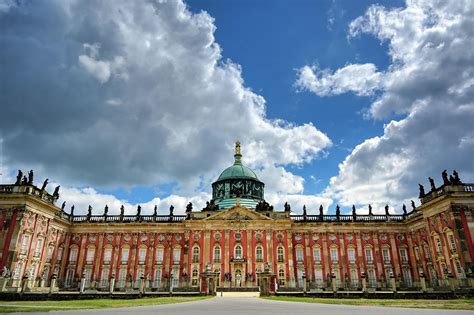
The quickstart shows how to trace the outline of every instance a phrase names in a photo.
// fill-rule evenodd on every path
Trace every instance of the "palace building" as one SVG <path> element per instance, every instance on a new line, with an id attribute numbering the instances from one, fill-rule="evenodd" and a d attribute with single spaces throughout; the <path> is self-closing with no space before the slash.
<path id="1" fill-rule="evenodd" d="M 474 184 L 463 184 L 456 173 L 449 178 L 443 171 L 443 185 L 437 188 L 431 178 L 431 190 L 426 193 L 420 184 L 420 205 L 411 204 L 409 212 L 404 205 L 402 213 L 395 213 L 386 206 L 384 214 L 370 209 L 368 214 L 358 214 L 354 208 L 351 214 L 341 214 L 338 206 L 334 215 L 324 214 L 322 208 L 296 215 L 286 203 L 284 209 L 275 209 L 264 200 L 264 184 L 252 170 L 243 165 L 240 144 L 237 142 L 233 165 L 224 170 L 212 186 L 212 198 L 202 210 L 193 209 L 189 203 L 183 215 L 174 215 L 172 206 L 168 215 L 157 215 L 157 209 L 137 209 L 137 215 L 124 214 L 123 206 L 120 214 L 109 214 L 107 206 L 102 213 L 92 213 L 90 206 L 87 215 L 76 215 L 57 206 L 58 188 L 52 195 L 46 191 L 46 181 L 41 189 L 33 184 L 32 171 L 28 179 L 20 173 L 15 184 L 0 185 L 0 267 L 4 281 L 0 291 L 39 290 L 50 286 L 53 280 L 60 290 L 88 290 L 108 291 L 113 280 L 112 290 L 121 291 L 141 289 L 147 291 L 188 290 L 233 289 L 262 287 L 261 281 L 268 281 L 268 291 L 329 290 L 357 290 L 412 289 L 433 290 L 448 288 L 454 290 L 473 287 L 474 235 Z"/>

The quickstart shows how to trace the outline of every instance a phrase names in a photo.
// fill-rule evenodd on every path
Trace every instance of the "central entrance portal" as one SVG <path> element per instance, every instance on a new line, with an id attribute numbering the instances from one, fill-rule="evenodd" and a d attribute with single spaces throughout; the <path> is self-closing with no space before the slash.
<path id="1" fill-rule="evenodd" d="M 242 273 L 240 269 L 236 269 L 235 274 L 235 286 L 237 287 L 241 287 L 242 279 Z"/>

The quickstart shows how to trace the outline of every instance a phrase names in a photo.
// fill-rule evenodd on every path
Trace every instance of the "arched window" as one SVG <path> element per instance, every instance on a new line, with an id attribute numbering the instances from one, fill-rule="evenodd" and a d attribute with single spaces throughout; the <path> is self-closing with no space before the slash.
<path id="1" fill-rule="evenodd" d="M 242 259 L 242 249 L 241 245 L 236 245 L 234 249 L 234 255 L 236 259 Z"/>
<path id="2" fill-rule="evenodd" d="M 214 262 L 220 262 L 221 260 L 221 250 L 220 246 L 216 245 L 214 248 Z"/>
<path id="3" fill-rule="evenodd" d="M 164 251 L 163 247 L 157 247 L 156 250 L 156 255 L 155 257 L 156 263 L 161 264 L 163 261 Z"/>
<path id="4" fill-rule="evenodd" d="M 72 247 L 70 248 L 69 261 L 71 263 L 75 263 L 77 258 L 78 248 L 76 247 Z"/>
<path id="5" fill-rule="evenodd" d="M 263 250 L 262 246 L 257 246 L 256 249 L 256 262 L 263 262 Z"/>
<path id="6" fill-rule="evenodd" d="M 144 264 L 146 259 L 147 248 L 145 247 L 141 247 L 139 250 L 139 264 Z"/>
<path id="7" fill-rule="evenodd" d="M 121 254 L 121 263 L 124 264 L 128 263 L 129 257 L 129 249 L 128 247 L 124 247 L 123 249 L 122 247 Z"/>
<path id="8" fill-rule="evenodd" d="M 318 264 L 319 263 L 321 262 L 321 255 L 320 248 L 316 246 L 313 249 L 313 254 L 314 262 Z"/>
<path id="9" fill-rule="evenodd" d="M 198 263 L 199 261 L 199 255 L 200 251 L 198 246 L 194 246 L 196 247 L 193 247 L 193 255 L 192 262 L 194 263 Z"/>
<path id="10" fill-rule="evenodd" d="M 284 250 L 282 246 L 279 246 L 277 249 L 277 256 L 278 262 L 284 262 Z"/>
<path id="11" fill-rule="evenodd" d="M 297 247 L 296 250 L 296 261 L 299 262 L 303 262 L 304 260 L 303 248 L 301 247 Z"/>
<path id="12" fill-rule="evenodd" d="M 278 275 L 279 284 L 280 286 L 284 286 L 285 284 L 285 273 L 283 269 L 280 269 Z"/>
<path id="13" fill-rule="evenodd" d="M 96 247 L 92 246 L 87 249 L 86 259 L 86 263 L 88 264 L 92 264 L 94 260 L 95 252 L 95 248 Z"/>

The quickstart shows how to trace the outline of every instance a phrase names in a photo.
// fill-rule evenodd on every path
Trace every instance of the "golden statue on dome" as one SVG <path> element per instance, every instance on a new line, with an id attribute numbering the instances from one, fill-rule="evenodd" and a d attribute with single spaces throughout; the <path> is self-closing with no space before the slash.
<path id="1" fill-rule="evenodd" d="M 240 142 L 238 139 L 235 144 L 235 154 L 239 154 L 240 156 L 241 152 L 241 147 Z"/>

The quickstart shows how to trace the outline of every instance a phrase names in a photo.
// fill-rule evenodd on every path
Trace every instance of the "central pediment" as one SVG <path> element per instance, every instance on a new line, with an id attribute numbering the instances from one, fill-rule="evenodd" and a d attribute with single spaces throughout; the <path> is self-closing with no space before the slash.
<path id="1" fill-rule="evenodd" d="M 240 206 L 235 206 L 226 210 L 210 216 L 203 220 L 230 220 L 234 221 L 247 220 L 272 220 L 272 219 L 262 214 L 250 209 Z"/>

